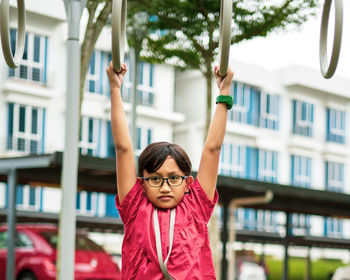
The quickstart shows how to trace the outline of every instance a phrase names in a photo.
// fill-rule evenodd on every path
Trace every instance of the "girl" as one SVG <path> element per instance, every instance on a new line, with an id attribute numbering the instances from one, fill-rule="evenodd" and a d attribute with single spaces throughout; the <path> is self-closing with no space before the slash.
<path id="1" fill-rule="evenodd" d="M 169 279 L 183 280 L 188 279 L 193 280 L 198 279 L 205 280 L 216 279 L 209 242 L 207 225 L 218 198 L 216 187 L 219 159 L 226 128 L 227 111 L 232 105 L 232 99 L 229 95 L 233 73 L 229 68 L 226 77 L 219 76 L 219 67 L 215 67 L 214 72 L 220 92 L 214 116 L 211 122 L 204 146 L 196 180 L 191 175 L 191 163 L 186 153 L 180 146 L 164 142 L 150 144 L 141 154 L 138 160 L 138 178 L 136 172 L 133 148 L 123 107 L 121 95 L 121 87 L 124 76 L 127 70 L 124 64 L 120 73 L 115 73 L 111 62 L 106 71 L 109 77 L 111 92 L 111 121 L 116 153 L 117 185 L 116 205 L 125 227 L 125 232 L 122 249 L 122 279 L 156 280 Z"/>

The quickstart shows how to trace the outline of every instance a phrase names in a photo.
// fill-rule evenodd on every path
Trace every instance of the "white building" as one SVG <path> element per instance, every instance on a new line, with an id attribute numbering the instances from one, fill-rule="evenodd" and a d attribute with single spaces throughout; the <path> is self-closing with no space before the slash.
<path id="1" fill-rule="evenodd" d="M 298 66 L 291 66 L 273 71 L 238 61 L 230 61 L 236 73 L 233 86 L 234 106 L 230 112 L 220 165 L 220 174 L 311 188 L 350 193 L 350 141 L 349 117 L 350 113 L 350 80 L 335 78 L 326 82 L 317 71 Z M 27 42 L 24 59 L 17 70 L 9 70 L 0 53 L 0 157 L 36 153 L 48 153 L 64 150 L 64 132 L 66 81 L 66 51 L 67 29 L 63 0 L 38 1 L 27 1 Z M 155 141 L 170 141 L 182 145 L 189 153 L 194 169 L 198 168 L 203 140 L 205 113 L 205 80 L 196 70 L 177 74 L 172 66 L 141 63 L 141 81 L 138 94 L 139 98 L 137 129 L 138 154 L 148 143 Z M 82 109 L 80 153 L 102 157 L 113 156 L 114 149 L 110 128 L 110 111 L 108 85 L 105 69 L 110 59 L 110 31 L 107 27 L 101 35 L 92 58 L 86 84 Z M 17 192 L 17 208 L 36 211 L 58 212 L 60 208 L 60 191 L 56 189 L 34 188 L 19 185 Z M 348 221 L 301 215 L 293 215 L 293 223 L 299 230 L 313 235 L 350 238 L 350 225 Z M 236 214 L 238 228 L 279 231 L 279 223 L 285 223 L 284 215 L 277 213 L 239 209 Z M 77 213 L 95 216 L 114 216 L 115 212 L 113 195 L 99 193 L 79 192 L 77 196 Z M 129 65 L 129 73 L 124 82 L 123 97 L 128 118 L 131 112 L 130 93 L 132 72 Z M 10 10 L 11 42 L 14 47 L 17 27 L 15 1 L 11 1 L 12 6 Z M 6 187 L 4 183 L 0 187 L 0 208 L 6 208 Z M 217 93 L 216 85 L 213 80 L 213 92 Z M 213 109 L 215 104 L 213 95 Z"/>

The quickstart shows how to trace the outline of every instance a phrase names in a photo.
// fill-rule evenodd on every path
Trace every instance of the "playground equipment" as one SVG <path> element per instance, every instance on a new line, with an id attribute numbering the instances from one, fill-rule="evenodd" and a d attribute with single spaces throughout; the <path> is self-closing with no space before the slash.
<path id="1" fill-rule="evenodd" d="M 323 8 L 321 27 L 320 42 L 320 62 L 321 72 L 324 78 L 328 79 L 332 77 L 336 70 L 339 59 L 341 47 L 343 26 L 343 0 L 335 0 L 335 26 L 332 53 L 329 65 L 328 66 L 327 51 L 327 46 L 328 28 L 329 18 L 332 0 L 325 0 Z"/>
<path id="2" fill-rule="evenodd" d="M 328 28 L 329 18 L 332 0 L 325 0 L 323 8 L 320 37 L 320 66 L 321 72 L 324 78 L 329 79 L 334 76 L 338 63 L 340 54 L 343 29 L 343 0 L 334 0 L 335 6 L 335 26 L 332 52 L 329 64 L 328 63 L 327 48 Z M 18 10 L 18 28 L 15 55 L 13 56 L 11 51 L 9 31 L 9 0 L 1 0 L 0 9 L 0 22 L 1 40 L 4 57 L 6 62 L 10 68 L 15 68 L 19 65 L 24 52 L 25 42 L 25 7 L 24 0 L 17 0 Z M 126 41 L 126 24 L 127 0 L 113 0 L 112 17 L 112 58 L 116 73 L 120 71 L 122 62 L 124 59 L 124 49 Z M 220 17 L 220 34 L 219 45 L 220 75 L 225 75 L 227 72 L 229 57 L 229 53 L 231 42 L 232 1 L 233 0 L 221 0 Z"/>
<path id="3" fill-rule="evenodd" d="M 18 27 L 16 48 L 14 58 L 11 51 L 10 41 L 9 26 L 9 0 L 1 0 L 0 9 L 0 16 L 1 40 L 4 57 L 6 62 L 10 68 L 14 68 L 18 67 L 23 56 L 25 44 L 25 7 L 24 0 L 17 0 L 18 12 Z"/>
<path id="4" fill-rule="evenodd" d="M 220 30 L 219 47 L 220 63 L 219 70 L 219 74 L 222 76 L 226 75 L 228 67 L 230 47 L 231 45 L 231 32 L 232 10 L 232 0 L 221 0 L 220 17 Z"/>
<path id="5" fill-rule="evenodd" d="M 126 41 L 126 24 L 127 4 L 127 0 L 113 0 L 112 11 L 112 59 L 115 72 L 120 72 L 121 70 L 122 61 L 124 60 L 124 49 Z"/>

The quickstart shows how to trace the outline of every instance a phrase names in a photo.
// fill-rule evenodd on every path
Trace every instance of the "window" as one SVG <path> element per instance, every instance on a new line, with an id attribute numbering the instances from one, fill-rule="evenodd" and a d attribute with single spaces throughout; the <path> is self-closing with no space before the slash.
<path id="1" fill-rule="evenodd" d="M 260 91 L 253 87 L 239 82 L 234 82 L 234 86 L 231 89 L 231 93 L 233 96 L 233 101 L 234 103 L 232 108 L 229 112 L 228 117 L 229 120 L 241 123 L 259 126 L 259 114 L 260 100 L 259 102 L 260 96 Z"/>
<path id="2" fill-rule="evenodd" d="M 291 155 L 291 184 L 297 186 L 304 187 L 308 188 L 311 187 L 311 165 L 312 163 L 311 158 L 302 156 Z"/>
<path id="3" fill-rule="evenodd" d="M 258 178 L 260 180 L 270 182 L 277 182 L 277 172 L 278 160 L 278 156 L 277 152 L 265 150 L 259 150 L 259 165 L 258 163 L 259 168 L 258 173 L 259 171 Z"/>
<path id="4" fill-rule="evenodd" d="M 138 99 L 138 104 L 150 106 L 154 106 L 154 89 L 153 85 L 154 73 L 154 66 L 151 64 L 143 62 L 139 62 L 139 72 Z"/>
<path id="5" fill-rule="evenodd" d="M 45 84 L 46 82 L 47 55 L 48 38 L 44 36 L 37 35 L 32 33 L 26 33 L 24 54 L 19 67 L 15 69 L 9 69 L 9 76 L 12 77 L 23 79 Z M 11 47 L 13 54 L 16 48 L 16 41 L 17 31 L 14 29 L 10 29 L 10 35 Z"/>
<path id="6" fill-rule="evenodd" d="M 10 150 L 33 154 L 44 153 L 44 139 L 45 117 L 45 109 L 11 103 L 8 103 L 8 134 L 7 149 Z"/>
<path id="7" fill-rule="evenodd" d="M 301 236 L 302 235 L 309 235 L 311 226 L 310 220 L 311 222 L 311 218 L 309 215 L 299 214 L 293 214 L 289 216 L 291 228 L 290 229 L 290 234 L 293 235 Z"/>
<path id="8" fill-rule="evenodd" d="M 280 96 L 270 94 L 263 92 L 261 94 L 261 106 L 260 127 L 262 127 L 274 130 L 278 130 L 279 128 L 279 110 Z"/>
<path id="9" fill-rule="evenodd" d="M 231 144 L 224 143 L 222 146 L 222 150 L 220 156 L 220 160 L 219 173 L 222 175 L 240 177 L 245 177 L 245 166 L 246 158 L 245 147 L 240 146 Z"/>
<path id="10" fill-rule="evenodd" d="M 326 174 L 325 172 L 326 178 L 325 177 L 326 183 L 326 189 L 330 191 L 341 192 L 345 191 L 344 190 L 344 163 L 330 162 L 327 161 L 326 164 Z"/>
<path id="11" fill-rule="evenodd" d="M 33 243 L 29 236 L 21 232 L 17 232 L 16 234 L 15 241 L 15 247 L 17 248 L 21 247 L 22 248 L 33 248 Z M 0 233 L 0 249 L 7 249 L 8 243 L 8 233 L 7 231 L 3 231 L 1 232 Z"/>
<path id="12" fill-rule="evenodd" d="M 94 216 L 97 216 L 98 210 L 98 194 L 95 192 L 90 192 L 82 191 L 77 193 L 76 205 L 76 209 L 78 214 Z"/>
<path id="13" fill-rule="evenodd" d="M 27 185 L 18 185 L 16 189 L 16 203 L 17 209 L 24 210 L 36 211 L 41 210 L 41 202 L 43 189 L 38 187 L 31 187 Z"/>
<path id="14" fill-rule="evenodd" d="M 152 140 L 152 129 L 149 128 L 139 127 L 137 129 L 137 135 L 136 149 L 135 153 L 139 155 L 144 148 L 150 144 L 151 144 Z"/>
<path id="15" fill-rule="evenodd" d="M 332 142 L 343 144 L 345 143 L 345 128 L 346 112 L 333 109 L 327 109 L 327 141 Z"/>
<path id="16" fill-rule="evenodd" d="M 313 130 L 314 110 L 314 106 L 313 104 L 300 101 L 296 100 L 293 100 L 293 134 L 301 135 L 303 136 L 312 137 L 313 135 Z"/>
<path id="17" fill-rule="evenodd" d="M 343 221 L 342 219 L 332 218 L 324 218 L 324 235 L 327 237 L 339 238 L 343 238 Z"/>
<path id="18" fill-rule="evenodd" d="M 83 117 L 81 121 L 80 138 L 80 143 L 79 145 L 81 154 L 86 155 L 98 156 L 99 154 L 99 138 L 100 132 L 101 122 L 102 121 L 97 119 L 88 117 Z"/>

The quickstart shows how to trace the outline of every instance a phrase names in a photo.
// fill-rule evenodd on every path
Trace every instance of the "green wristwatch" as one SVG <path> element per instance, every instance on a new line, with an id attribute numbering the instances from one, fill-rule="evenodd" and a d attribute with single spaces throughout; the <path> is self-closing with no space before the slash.
<path id="1" fill-rule="evenodd" d="M 229 110 L 232 108 L 233 104 L 233 100 L 232 96 L 226 95 L 218 95 L 216 99 L 216 104 L 219 103 L 226 103 L 228 111 Z"/>

